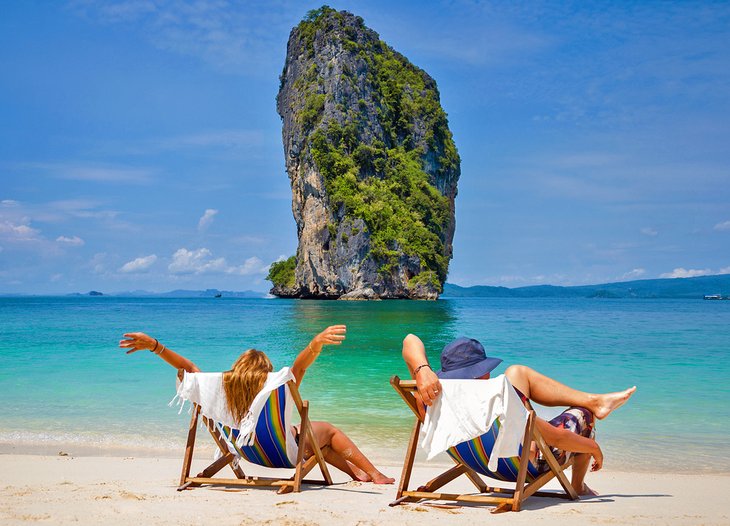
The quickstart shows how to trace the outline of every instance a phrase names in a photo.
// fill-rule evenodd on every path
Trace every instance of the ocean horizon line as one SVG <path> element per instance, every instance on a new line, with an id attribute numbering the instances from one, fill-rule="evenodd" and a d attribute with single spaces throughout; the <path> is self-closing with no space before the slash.
<path id="1" fill-rule="evenodd" d="M 730 297 L 730 274 L 714 274 L 702 276 L 646 279 L 608 282 L 596 284 L 569 285 L 536 284 L 517 287 L 508 287 L 501 285 L 462 285 L 446 282 L 439 297 L 445 299 L 459 297 L 556 297 L 595 297 L 599 298 L 628 297 L 660 299 L 665 298 L 686 298 L 696 297 L 700 299 L 707 295 L 720 296 L 724 299 L 723 292 Z M 208 297 L 253 299 L 258 298 L 277 298 L 266 291 L 248 289 L 241 291 L 207 288 L 205 289 L 177 289 L 166 291 L 151 291 L 140 289 L 126 291 L 104 292 L 93 290 L 86 292 L 30 293 L 18 292 L 0 292 L 0 297 L 6 298 L 19 297 L 78 297 L 181 298 L 204 298 Z"/>

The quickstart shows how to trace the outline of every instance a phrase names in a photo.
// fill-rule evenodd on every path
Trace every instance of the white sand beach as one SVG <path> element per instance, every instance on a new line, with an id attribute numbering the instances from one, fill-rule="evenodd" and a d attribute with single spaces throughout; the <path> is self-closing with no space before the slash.
<path id="1" fill-rule="evenodd" d="M 33 524 L 102 524 L 197 525 L 201 524 L 232 525 L 355 525 L 404 524 L 408 525 L 467 524 L 484 521 L 494 524 L 564 525 L 607 524 L 653 525 L 730 525 L 730 511 L 725 496 L 730 488 L 730 474 L 659 474 L 604 471 L 590 475 L 589 483 L 602 495 L 578 501 L 530 497 L 520 513 L 489 514 L 489 508 L 468 506 L 436 507 L 426 504 L 410 504 L 389 508 L 396 491 L 396 485 L 383 486 L 348 481 L 344 475 L 333 470 L 335 485 L 328 487 L 306 486 L 300 494 L 278 495 L 269 488 L 237 489 L 207 487 L 181 492 L 176 491 L 181 461 L 173 458 L 52 456 L 1 454 L 0 468 L 5 480 L 0 489 L 0 523 L 4 525 Z M 439 471 L 439 465 L 422 465 L 414 470 L 413 482 L 425 481 Z M 400 464 L 383 465 L 383 471 L 397 478 L 400 474 Z M 454 481 L 448 489 L 471 491 L 468 482 Z M 247 473 L 264 474 L 262 468 L 249 467 Z"/>

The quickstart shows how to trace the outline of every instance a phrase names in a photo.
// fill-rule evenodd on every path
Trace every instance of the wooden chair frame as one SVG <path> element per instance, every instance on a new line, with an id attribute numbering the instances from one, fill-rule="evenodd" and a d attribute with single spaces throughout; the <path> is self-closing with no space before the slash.
<path id="1" fill-rule="evenodd" d="M 395 500 L 389 506 L 395 506 L 405 502 L 416 502 L 423 499 L 465 502 L 497 505 L 493 512 L 510 511 L 520 511 L 523 502 L 532 495 L 547 497 L 554 497 L 575 500 L 579 498 L 563 471 L 573 463 L 573 457 L 561 466 L 535 425 L 536 414 L 530 406 L 522 444 L 529 444 L 531 440 L 536 443 L 551 470 L 540 475 L 528 484 L 525 483 L 528 469 L 530 447 L 523 447 L 514 489 L 508 489 L 488 486 L 477 472 L 462 462 L 452 458 L 457 465 L 442 473 L 414 491 L 408 489 L 413 468 L 420 430 L 423 421 L 414 394 L 416 390 L 416 382 L 412 380 L 402 380 L 397 376 L 392 376 L 390 383 L 416 416 L 416 420 L 411 435 Z M 437 490 L 463 474 L 478 488 L 479 494 L 458 494 L 437 492 Z M 565 493 L 537 491 L 553 478 L 557 477 Z"/>
<path id="2" fill-rule="evenodd" d="M 289 380 L 288 385 L 294 402 L 301 417 L 300 442 L 294 476 L 287 479 L 271 477 L 247 476 L 235 461 L 238 457 L 231 453 L 220 432 L 211 420 L 203 417 L 203 422 L 223 455 L 194 477 L 190 476 L 192 460 L 200 413 L 200 408 L 197 404 L 193 405 L 192 413 L 183 462 L 180 485 L 177 489 L 181 491 L 204 485 L 249 486 L 259 486 L 278 487 L 278 493 L 300 492 L 302 484 L 323 485 L 332 485 L 332 480 L 324 458 L 324 454 L 315 437 L 308 414 L 309 404 L 307 400 L 302 400 L 295 382 Z M 325 480 L 308 480 L 303 478 L 314 468 L 318 464 Z M 231 478 L 212 477 L 228 464 L 237 478 Z M 314 454 L 305 461 L 303 457 L 306 440 L 312 444 Z"/>

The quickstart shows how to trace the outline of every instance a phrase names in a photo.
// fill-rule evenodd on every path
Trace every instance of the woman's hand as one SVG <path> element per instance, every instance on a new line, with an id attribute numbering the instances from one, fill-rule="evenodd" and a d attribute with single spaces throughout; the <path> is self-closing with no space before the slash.
<path id="1" fill-rule="evenodd" d="M 125 354 L 130 354 L 140 350 L 153 350 L 156 346 L 159 347 L 159 342 L 155 339 L 144 333 L 140 332 L 136 332 L 132 333 L 124 333 L 124 339 L 119 342 L 119 347 L 129 349 Z"/>
<path id="2" fill-rule="evenodd" d="M 345 338 L 346 332 L 346 325 L 334 325 L 328 327 L 323 331 L 314 337 L 310 345 L 313 347 L 319 347 L 321 350 L 321 346 L 326 345 L 340 345 Z"/>
<path id="3" fill-rule="evenodd" d="M 200 369 L 191 361 L 183 356 L 176 353 L 154 338 L 142 332 L 124 333 L 124 339 L 120 341 L 119 346 L 124 349 L 129 349 L 125 354 L 130 354 L 140 350 L 150 350 L 165 362 L 178 370 L 178 378 L 183 370 L 191 373 L 200 372 Z"/>
<path id="4" fill-rule="evenodd" d="M 328 327 L 323 331 L 315 336 L 305 348 L 299 353 L 292 366 L 292 372 L 295 376 L 297 385 L 300 385 L 307 368 L 316 360 L 324 345 L 340 345 L 345 338 L 346 329 L 346 325 L 334 325 Z"/>
<path id="5" fill-rule="evenodd" d="M 420 395 L 422 400 L 425 405 L 430 406 L 441 393 L 441 385 L 438 377 L 435 372 L 431 370 L 431 368 L 427 366 L 419 369 L 415 376 L 417 390 Z"/>

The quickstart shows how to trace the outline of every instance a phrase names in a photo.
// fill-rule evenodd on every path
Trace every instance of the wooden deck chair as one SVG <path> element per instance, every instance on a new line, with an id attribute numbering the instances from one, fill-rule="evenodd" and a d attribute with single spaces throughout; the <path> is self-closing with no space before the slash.
<path id="1" fill-rule="evenodd" d="M 207 428 L 220 451 L 221 456 L 196 476 L 191 477 L 190 472 L 201 407 L 193 403 L 192 413 L 183 463 L 179 491 L 206 484 L 236 486 L 268 486 L 279 487 L 278 493 L 299 492 L 302 484 L 331 485 L 332 480 L 325 462 L 323 451 L 319 446 L 313 432 L 308 413 L 309 407 L 308 401 L 302 400 L 294 381 L 290 381 L 272 391 L 270 396 L 256 423 L 254 444 L 243 446 L 236 445 L 238 431 L 203 416 L 203 424 Z M 292 440 L 291 434 L 286 428 L 286 411 L 293 410 L 287 402 L 287 389 L 301 417 L 299 439 L 303 446 L 305 437 L 313 444 L 314 455 L 305 461 L 303 457 L 304 447 L 298 447 L 296 463 L 292 463 L 287 453 L 287 437 Z M 289 468 L 296 469 L 294 475 L 287 479 L 268 477 L 246 476 L 236 460 L 243 459 L 255 464 L 271 468 Z M 319 465 L 324 480 L 307 480 L 303 478 L 315 465 Z M 214 478 L 212 477 L 227 465 L 231 467 L 236 478 Z"/>
<path id="2" fill-rule="evenodd" d="M 499 459 L 497 472 L 491 472 L 487 465 L 499 428 L 497 419 L 488 433 L 450 448 L 447 452 L 456 465 L 414 490 L 408 490 L 421 426 L 423 422 L 415 397 L 416 382 L 412 380 L 404 381 L 393 375 L 390 383 L 410 408 L 416 417 L 405 459 L 395 501 L 389 504 L 393 506 L 406 502 L 416 502 L 423 499 L 492 504 L 497 505 L 492 512 L 510 511 L 520 511 L 523 502 L 532 495 L 563 498 L 577 500 L 578 496 L 563 471 L 573 463 L 572 457 L 561 466 L 535 426 L 535 412 L 528 406 L 529 414 L 525 428 L 522 444 L 529 444 L 530 440 L 536 443 L 550 469 L 541 474 L 529 460 L 529 447 L 520 447 L 519 457 Z M 436 490 L 464 474 L 478 490 L 478 494 L 456 494 L 440 492 Z M 515 483 L 515 490 L 488 486 L 479 474 L 495 479 Z M 539 492 L 538 490 L 555 476 L 565 492 Z"/>

